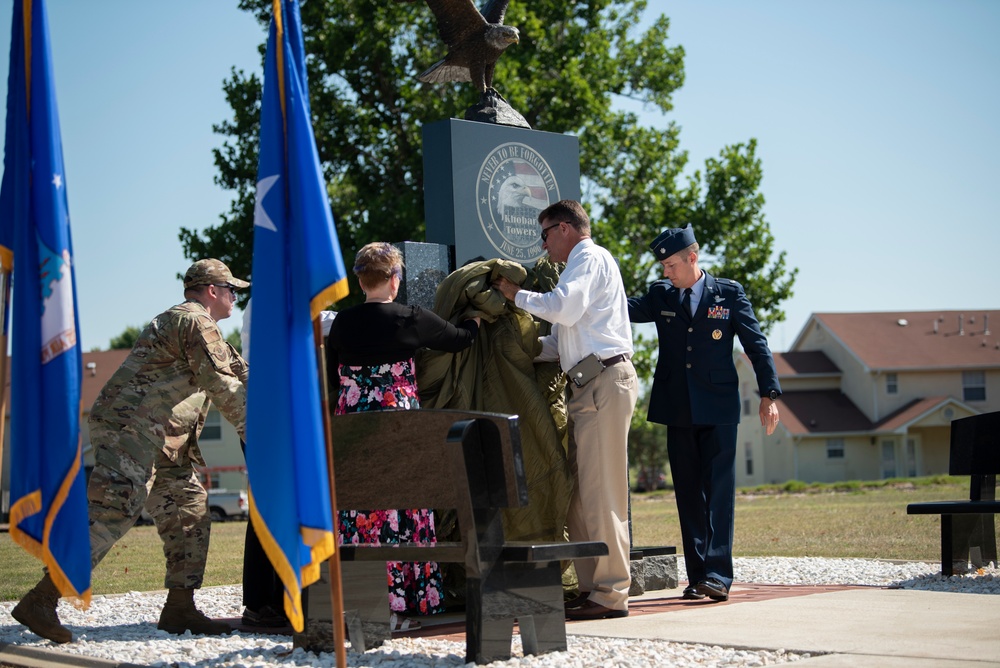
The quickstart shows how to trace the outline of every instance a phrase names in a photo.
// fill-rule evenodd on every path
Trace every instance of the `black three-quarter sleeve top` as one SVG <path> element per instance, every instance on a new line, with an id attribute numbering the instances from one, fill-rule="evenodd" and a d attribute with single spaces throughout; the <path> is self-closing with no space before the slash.
<path id="1" fill-rule="evenodd" d="M 339 374 L 339 365 L 372 365 L 392 363 L 412 358 L 416 350 L 424 348 L 448 352 L 458 352 L 472 345 L 479 328 L 475 321 L 467 320 L 456 327 L 433 312 L 420 307 L 389 303 L 370 302 L 351 307 L 337 314 L 326 340 L 326 353 L 328 376 L 332 382 Z"/>

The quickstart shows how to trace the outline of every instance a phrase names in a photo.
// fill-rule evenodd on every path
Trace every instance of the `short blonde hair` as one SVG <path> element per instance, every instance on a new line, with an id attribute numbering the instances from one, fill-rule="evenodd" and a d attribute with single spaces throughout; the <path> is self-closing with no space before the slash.
<path id="1" fill-rule="evenodd" d="M 392 244 L 385 242 L 375 242 L 364 245 L 358 252 L 356 256 L 353 271 L 364 289 L 375 287 L 388 280 L 394 275 L 402 277 L 403 261 L 401 252 Z"/>

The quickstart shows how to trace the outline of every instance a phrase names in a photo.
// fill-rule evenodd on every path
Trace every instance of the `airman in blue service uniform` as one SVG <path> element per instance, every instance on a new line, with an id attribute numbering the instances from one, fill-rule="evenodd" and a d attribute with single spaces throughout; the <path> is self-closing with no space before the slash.
<path id="1" fill-rule="evenodd" d="M 781 392 L 771 352 L 742 286 L 735 281 L 713 277 L 698 267 L 698 245 L 690 226 L 665 230 L 649 246 L 663 268 L 664 280 L 654 282 L 645 295 L 628 299 L 629 317 L 633 323 L 654 322 L 658 332 L 659 354 L 652 385 L 648 420 L 668 426 L 668 452 L 682 533 L 683 549 L 689 584 L 682 596 L 689 599 L 727 600 L 733 578 L 732 551 L 735 495 L 735 453 L 740 410 L 739 384 L 733 356 L 734 338 L 738 338 L 753 366 L 761 399 L 758 416 L 769 435 L 779 422 L 776 401 Z"/>

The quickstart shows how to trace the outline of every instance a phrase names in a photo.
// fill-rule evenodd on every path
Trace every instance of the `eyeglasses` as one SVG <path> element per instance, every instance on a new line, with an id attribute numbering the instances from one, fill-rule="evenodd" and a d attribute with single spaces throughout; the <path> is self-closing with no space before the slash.
<path id="1" fill-rule="evenodd" d="M 234 300 L 236 297 L 236 293 L 237 289 L 235 286 L 228 284 L 212 284 L 218 288 L 228 288 Z"/>
<path id="2" fill-rule="evenodd" d="M 541 240 L 544 244 L 547 240 L 549 230 L 562 225 L 563 221 L 550 226 L 542 229 L 540 236 Z"/>

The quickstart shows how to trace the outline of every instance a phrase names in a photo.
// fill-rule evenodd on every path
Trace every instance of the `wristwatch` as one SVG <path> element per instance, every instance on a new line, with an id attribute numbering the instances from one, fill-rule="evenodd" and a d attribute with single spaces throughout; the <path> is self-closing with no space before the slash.
<path id="1" fill-rule="evenodd" d="M 781 393 L 776 390 L 771 390 L 768 395 L 768 396 L 772 401 L 777 400 Z"/>

